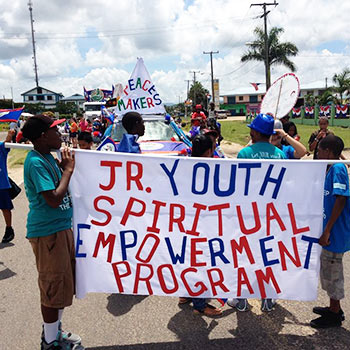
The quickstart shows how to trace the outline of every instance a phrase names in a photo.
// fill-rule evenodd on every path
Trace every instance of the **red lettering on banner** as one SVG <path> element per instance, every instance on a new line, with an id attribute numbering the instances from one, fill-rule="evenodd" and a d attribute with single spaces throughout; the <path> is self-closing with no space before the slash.
<path id="1" fill-rule="evenodd" d="M 199 271 L 195 268 L 191 267 L 182 271 L 181 276 L 182 281 L 187 291 L 190 296 L 195 297 L 200 295 L 208 289 L 203 282 L 197 281 L 194 285 L 194 287 L 198 288 L 199 286 L 199 290 L 196 292 L 192 290 L 188 283 L 186 279 L 186 275 L 190 272 L 198 273 L 196 272 Z"/>
<path id="2" fill-rule="evenodd" d="M 249 281 L 245 268 L 241 267 L 239 267 L 237 272 L 238 276 L 237 281 L 237 297 L 240 297 L 242 293 L 242 285 L 246 285 L 250 294 L 253 294 L 254 292 L 252 287 Z"/>
<path id="3" fill-rule="evenodd" d="M 150 81 L 146 79 L 143 84 L 142 87 L 143 90 L 146 91 L 149 89 L 147 88 L 145 88 L 146 83 L 150 83 L 148 84 L 152 83 Z"/>
<path id="4" fill-rule="evenodd" d="M 224 292 L 229 292 L 229 290 L 224 284 L 224 278 L 223 274 L 221 270 L 217 268 L 213 268 L 206 271 L 209 279 L 212 290 L 213 297 L 214 296 L 216 296 L 218 294 L 216 290 L 216 287 L 220 287 Z M 213 273 L 216 272 L 219 277 L 220 278 L 216 281 L 214 281 L 213 277 Z"/>
<path id="5" fill-rule="evenodd" d="M 271 201 L 271 203 L 267 203 L 266 210 L 266 235 L 269 236 L 270 234 L 271 219 L 272 220 L 277 220 L 281 230 L 285 232 L 286 228 L 274 205 Z"/>
<path id="6" fill-rule="evenodd" d="M 167 203 L 154 200 L 152 202 L 155 206 L 152 226 L 147 227 L 147 231 L 155 233 L 159 233 L 160 231 L 160 230 L 157 226 L 158 219 L 160 210 L 160 207 L 165 207 Z"/>
<path id="7" fill-rule="evenodd" d="M 267 267 L 266 269 L 266 273 L 265 273 L 261 270 L 259 270 L 255 271 L 260 292 L 261 296 L 262 299 L 266 298 L 266 294 L 264 282 L 268 284 L 269 284 L 270 280 L 271 280 L 274 287 L 277 293 L 281 293 L 281 291 L 277 282 L 274 275 L 273 271 L 271 267 Z"/>
<path id="8" fill-rule="evenodd" d="M 146 204 L 141 200 L 137 199 L 133 197 L 130 197 L 126 208 L 121 221 L 120 222 L 121 225 L 125 226 L 129 216 L 133 216 L 140 217 L 144 215 L 146 207 Z M 133 205 L 136 202 L 140 204 L 141 204 L 141 210 L 137 212 L 136 211 L 132 211 Z"/>
<path id="9" fill-rule="evenodd" d="M 116 204 L 115 203 L 114 199 L 107 196 L 100 196 L 96 198 L 95 199 L 93 205 L 94 205 L 94 209 L 98 212 L 105 214 L 107 218 L 106 219 L 104 222 L 100 222 L 95 220 L 91 220 L 91 223 L 98 226 L 104 226 L 109 224 L 112 218 L 112 217 L 109 211 L 99 208 L 98 205 L 101 200 L 104 200 L 108 202 L 112 205 Z"/>
<path id="10" fill-rule="evenodd" d="M 122 262 L 113 263 L 111 264 L 113 269 L 114 274 L 118 288 L 118 289 L 120 293 L 124 292 L 124 290 L 123 285 L 121 279 L 130 275 L 131 273 L 131 271 L 129 263 L 126 261 L 120 261 Z M 126 269 L 126 272 L 121 274 L 118 267 L 122 265 L 124 265 Z"/>
<path id="11" fill-rule="evenodd" d="M 282 270 L 285 271 L 287 270 L 286 264 L 286 260 L 285 256 L 286 254 L 296 267 L 300 267 L 301 265 L 300 259 L 299 255 L 296 241 L 296 237 L 292 237 L 292 241 L 294 254 L 295 257 L 292 256 L 283 243 L 284 242 L 279 241 L 278 244 L 280 253 Z"/>
<path id="12" fill-rule="evenodd" d="M 149 295 L 152 295 L 153 293 L 153 289 L 152 291 L 150 280 L 153 276 L 153 269 L 152 265 L 148 264 L 137 264 L 135 276 L 135 281 L 133 291 L 134 294 L 138 294 L 139 283 L 141 282 L 145 282 Z M 141 276 L 141 269 L 142 267 L 147 268 L 149 272 L 148 275 L 144 276 Z"/>
<path id="13" fill-rule="evenodd" d="M 229 203 L 225 203 L 225 204 L 209 206 L 208 208 L 210 212 L 211 211 L 217 210 L 218 212 L 218 235 L 221 236 L 223 235 L 223 231 L 222 216 L 222 210 L 230 208 L 230 204 Z"/>
<path id="14" fill-rule="evenodd" d="M 185 218 L 185 208 L 183 205 L 179 204 L 170 204 L 169 221 L 169 232 L 173 232 L 173 225 L 176 223 L 178 225 L 179 231 L 185 233 L 185 231 L 184 227 L 182 223 Z M 179 217 L 175 218 L 174 215 L 174 209 L 179 207 L 180 213 Z"/>
<path id="15" fill-rule="evenodd" d="M 197 229 L 197 228 L 199 217 L 201 210 L 206 210 L 207 206 L 196 203 L 194 203 L 193 206 L 196 210 L 196 211 L 193 223 L 191 230 L 186 230 L 186 233 L 191 235 L 198 236 L 200 233 L 196 231 Z"/>
<path id="16" fill-rule="evenodd" d="M 138 190 L 142 191 L 143 189 L 143 187 L 140 180 L 142 178 L 143 172 L 143 167 L 142 163 L 128 161 L 126 164 L 127 170 L 126 172 L 127 176 L 127 190 L 128 192 L 131 188 L 131 184 L 132 180 L 136 185 Z M 134 175 L 132 175 L 131 172 L 133 164 L 135 167 L 136 165 L 137 173 Z"/>
<path id="17" fill-rule="evenodd" d="M 140 247 L 138 250 L 136 255 L 135 256 L 136 259 L 142 262 L 147 263 L 151 260 L 160 242 L 160 241 L 159 237 L 153 234 L 147 234 L 144 238 Z M 147 257 L 148 258 L 142 259 L 140 255 L 144 247 L 144 246 L 149 238 L 153 238 L 155 243 L 154 243 L 152 248 Z"/>
<path id="18" fill-rule="evenodd" d="M 100 246 L 102 243 L 102 247 L 105 248 L 108 244 L 108 249 L 107 262 L 111 263 L 114 249 L 115 241 L 116 236 L 113 234 L 109 234 L 106 240 L 105 237 L 104 232 L 99 232 L 96 242 L 96 243 L 93 255 L 94 258 L 97 258 Z"/>
<path id="19" fill-rule="evenodd" d="M 249 229 L 246 228 L 244 223 L 243 214 L 242 216 L 241 206 L 237 205 L 236 207 L 237 209 L 237 213 L 239 221 L 240 228 L 241 232 L 248 235 L 249 234 L 253 234 L 259 231 L 261 227 L 261 223 L 259 215 L 258 207 L 256 202 L 252 202 L 253 211 L 254 215 L 255 225 L 253 228 Z"/>
<path id="20" fill-rule="evenodd" d="M 203 251 L 201 250 L 197 250 L 196 248 L 197 243 L 200 243 L 207 242 L 207 238 L 195 238 L 191 239 L 191 266 L 195 266 L 199 267 L 202 266 L 206 266 L 206 262 L 197 262 L 197 255 L 202 255 L 203 253 Z"/>
<path id="21" fill-rule="evenodd" d="M 115 183 L 116 179 L 116 168 L 118 167 L 122 167 L 122 162 L 116 161 L 101 161 L 100 165 L 102 166 L 106 166 L 110 167 L 110 180 L 109 184 L 105 186 L 106 185 L 99 184 L 99 187 L 103 190 L 107 191 L 112 189 Z"/>
<path id="22" fill-rule="evenodd" d="M 128 97 L 127 88 L 128 90 L 128 85 L 124 88 L 123 92 L 124 90 L 124 95 L 125 93 Z"/>
<path id="23" fill-rule="evenodd" d="M 230 241 L 234 265 L 234 269 L 238 267 L 237 251 L 241 254 L 243 253 L 243 249 L 244 249 L 251 265 L 255 263 L 255 261 L 246 236 L 242 236 L 239 240 L 239 245 L 235 239 Z"/>
<path id="24" fill-rule="evenodd" d="M 164 293 L 168 294 L 172 294 L 176 292 L 178 290 L 179 286 L 178 282 L 177 281 L 173 267 L 171 264 L 163 264 L 165 265 L 160 265 L 157 269 L 157 273 L 160 285 Z M 168 288 L 165 282 L 164 276 L 163 275 L 163 271 L 165 268 L 169 269 L 174 286 L 172 289 Z"/>
<path id="25" fill-rule="evenodd" d="M 148 97 L 146 99 L 148 108 L 154 107 L 154 104 L 152 98 Z"/>
<path id="26" fill-rule="evenodd" d="M 304 227 L 300 228 L 297 228 L 297 226 L 294 211 L 293 205 L 292 203 L 288 203 L 288 209 L 291 222 L 293 234 L 297 234 L 310 231 L 310 230 L 309 226 Z"/>

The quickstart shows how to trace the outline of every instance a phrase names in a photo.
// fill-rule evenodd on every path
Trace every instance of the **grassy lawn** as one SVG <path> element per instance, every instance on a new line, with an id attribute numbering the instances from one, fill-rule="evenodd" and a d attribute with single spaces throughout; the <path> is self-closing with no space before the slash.
<path id="1" fill-rule="evenodd" d="M 9 153 L 8 157 L 7 164 L 9 168 L 22 167 L 23 167 L 24 162 L 27 154 L 28 152 L 27 150 L 17 149 L 12 149 Z"/>
<path id="2" fill-rule="evenodd" d="M 246 125 L 246 121 L 221 121 L 222 129 L 222 134 L 225 141 L 229 141 L 243 145 L 247 144 L 250 138 L 249 133 L 249 129 Z M 308 141 L 310 136 L 313 131 L 317 130 L 317 126 L 303 125 L 297 125 L 297 131 L 301 138 L 301 142 L 308 148 Z M 344 142 L 346 148 L 350 148 L 350 131 L 348 128 L 336 127 L 330 127 L 329 129 L 333 131 L 335 135 L 341 137 Z"/>

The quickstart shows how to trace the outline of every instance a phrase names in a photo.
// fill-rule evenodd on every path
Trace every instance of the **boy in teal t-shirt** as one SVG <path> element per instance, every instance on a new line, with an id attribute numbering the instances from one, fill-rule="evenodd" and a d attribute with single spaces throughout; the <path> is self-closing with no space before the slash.
<path id="1" fill-rule="evenodd" d="M 54 120 L 45 115 L 37 115 L 30 118 L 22 128 L 23 136 L 29 139 L 34 144 L 34 150 L 29 152 L 26 158 L 24 166 L 24 181 L 26 193 L 29 203 L 29 212 L 27 222 L 27 237 L 31 244 L 36 260 L 36 264 L 39 276 L 38 280 L 40 292 L 41 310 L 44 322 L 41 343 L 41 350 L 73 349 L 78 350 L 83 350 L 80 337 L 71 333 L 65 332 L 61 329 L 61 319 L 64 307 L 71 306 L 75 288 L 75 251 L 72 227 L 72 207 L 68 189 L 68 185 L 75 166 L 74 156 L 67 148 L 61 151 L 62 160 L 58 165 L 50 152 L 61 148 L 61 136 L 56 126 L 66 120 Z"/>

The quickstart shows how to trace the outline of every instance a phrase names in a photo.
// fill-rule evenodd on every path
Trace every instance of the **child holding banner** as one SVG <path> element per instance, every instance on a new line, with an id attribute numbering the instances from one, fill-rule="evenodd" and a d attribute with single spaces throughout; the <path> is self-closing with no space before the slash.
<path id="1" fill-rule="evenodd" d="M 286 159 L 285 155 L 282 150 L 279 149 L 269 142 L 271 135 L 275 135 L 277 131 L 274 131 L 274 119 L 271 115 L 265 114 L 258 114 L 248 126 L 250 129 L 250 133 L 252 144 L 242 149 L 238 154 L 238 158 L 253 159 Z M 234 307 L 239 311 L 249 311 L 249 304 L 245 298 L 228 299 L 227 304 L 232 307 Z M 261 307 L 262 311 L 272 311 L 275 304 L 275 301 L 271 299 L 263 299 Z"/>
<path id="2" fill-rule="evenodd" d="M 216 147 L 215 140 L 209 133 L 204 134 L 200 134 L 195 137 L 192 142 L 192 157 L 207 157 L 212 158 L 214 154 L 215 148 Z M 211 305 L 207 303 L 205 298 L 189 298 L 179 297 L 179 305 L 191 302 L 193 303 L 194 313 L 197 314 L 203 314 L 207 316 L 218 316 L 222 314 L 222 310 Z"/>
<path id="3" fill-rule="evenodd" d="M 340 300 L 344 298 L 344 284 L 343 265 L 342 261 L 344 253 L 350 250 L 350 200 L 349 179 L 346 166 L 341 163 L 337 163 L 328 166 L 325 182 L 324 193 L 324 209 L 323 232 L 319 240 L 319 244 L 323 247 L 321 255 L 321 263 L 320 276 L 322 288 L 326 291 L 330 299 L 330 307 L 314 307 L 313 312 L 320 315 L 320 317 L 311 321 L 310 325 L 315 328 L 325 328 L 337 326 L 341 326 L 342 322 L 345 318 L 340 305 Z M 338 137 L 333 135 L 329 135 L 321 139 L 318 145 L 318 159 L 339 159 L 344 146 L 343 141 Z"/>
<path id="4" fill-rule="evenodd" d="M 41 343 L 41 350 L 57 350 L 62 349 L 83 350 L 80 337 L 71 333 L 65 332 L 61 329 L 61 319 L 64 307 L 71 306 L 75 288 L 75 254 L 74 239 L 72 229 L 72 208 L 70 196 L 68 192 L 68 185 L 75 166 L 74 156 L 67 148 L 61 152 L 62 160 L 58 166 L 50 151 L 61 147 L 61 136 L 56 126 L 66 120 L 54 120 L 45 115 L 37 115 L 28 119 L 22 130 L 24 137 L 28 138 L 34 145 L 34 149 L 28 153 L 24 165 L 24 181 L 26 193 L 29 203 L 29 212 L 27 222 L 27 237 L 31 244 L 36 260 L 36 264 L 39 275 L 38 279 L 41 298 L 41 311 L 44 322 Z"/>
<path id="5" fill-rule="evenodd" d="M 12 215 L 11 211 L 13 207 L 12 201 L 10 197 L 9 190 L 11 186 L 9 180 L 7 170 L 7 157 L 9 150 L 5 148 L 4 142 L 0 142 L 0 208 L 2 212 L 5 222 L 6 227 L 4 236 L 1 243 L 7 243 L 11 242 L 14 238 L 15 234 L 12 225 Z M 10 129 L 6 137 L 5 142 L 11 142 L 15 131 Z"/>
<path id="6" fill-rule="evenodd" d="M 91 150 L 93 143 L 93 141 L 92 136 L 90 132 L 82 131 L 78 136 L 78 144 L 80 149 Z"/>

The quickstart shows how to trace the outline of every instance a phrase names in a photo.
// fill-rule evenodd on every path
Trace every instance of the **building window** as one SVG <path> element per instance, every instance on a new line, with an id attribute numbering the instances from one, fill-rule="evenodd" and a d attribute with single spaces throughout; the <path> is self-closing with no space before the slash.
<path id="1" fill-rule="evenodd" d="M 235 104 L 235 96 L 228 96 L 227 99 L 227 103 L 230 104 Z"/>
<path id="2" fill-rule="evenodd" d="M 42 88 L 38 87 L 37 89 L 37 93 L 40 94 L 42 94 Z"/>
<path id="3" fill-rule="evenodd" d="M 253 95 L 249 96 L 249 102 L 252 103 L 257 103 L 258 101 L 258 96 L 256 95 Z"/>
<path id="4" fill-rule="evenodd" d="M 38 95 L 37 98 L 37 100 L 42 101 L 44 100 L 44 96 L 42 95 Z"/>
<path id="5" fill-rule="evenodd" d="M 244 97 L 243 96 L 239 96 L 239 101 L 243 101 Z"/>
<path id="6" fill-rule="evenodd" d="M 35 100 L 34 99 L 33 96 L 28 96 L 28 100 L 31 101 Z"/>
<path id="7" fill-rule="evenodd" d="M 52 95 L 48 95 L 50 96 L 47 96 L 47 100 L 52 100 L 52 98 L 53 100 Z"/>

